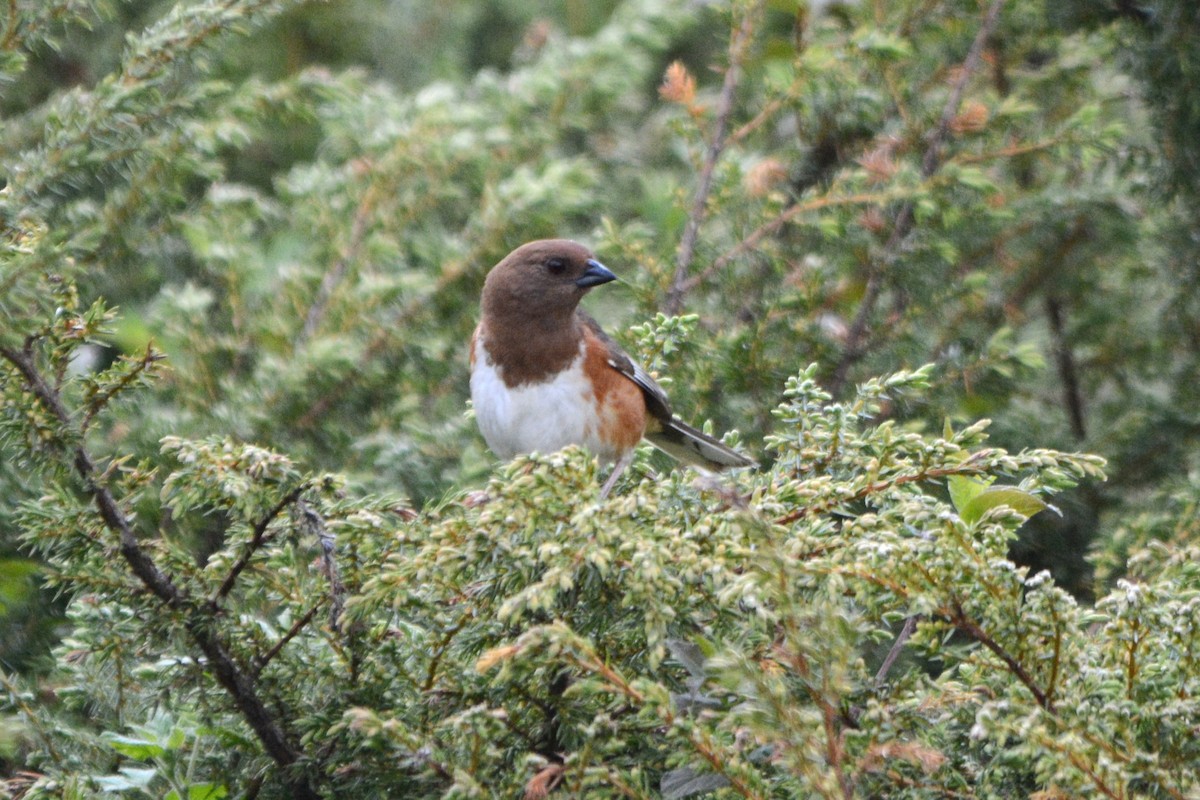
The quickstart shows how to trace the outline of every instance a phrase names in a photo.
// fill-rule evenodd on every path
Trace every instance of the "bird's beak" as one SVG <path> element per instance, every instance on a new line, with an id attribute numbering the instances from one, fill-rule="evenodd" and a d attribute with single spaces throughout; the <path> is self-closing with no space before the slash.
<path id="1" fill-rule="evenodd" d="M 580 288 L 588 288 L 606 283 L 617 279 L 617 276 L 602 264 L 594 259 L 589 259 L 586 261 L 587 269 L 580 278 L 575 281 L 575 285 Z"/>

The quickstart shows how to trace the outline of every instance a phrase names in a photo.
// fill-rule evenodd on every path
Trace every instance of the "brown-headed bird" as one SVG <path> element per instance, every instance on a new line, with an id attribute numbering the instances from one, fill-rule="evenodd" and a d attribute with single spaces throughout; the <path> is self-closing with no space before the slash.
<path id="1" fill-rule="evenodd" d="M 471 340 L 471 396 L 479 428 L 492 451 L 503 460 L 529 452 L 549 453 L 577 443 L 615 467 L 600 493 L 605 498 L 631 459 L 642 437 L 677 459 L 707 469 L 753 466 L 755 462 L 680 420 L 672 413 L 665 391 L 603 332 L 597 322 L 578 307 L 583 296 L 594 287 L 617 279 L 585 246 L 569 240 L 538 240 L 518 247 L 491 270 L 483 287 L 480 321 Z"/>

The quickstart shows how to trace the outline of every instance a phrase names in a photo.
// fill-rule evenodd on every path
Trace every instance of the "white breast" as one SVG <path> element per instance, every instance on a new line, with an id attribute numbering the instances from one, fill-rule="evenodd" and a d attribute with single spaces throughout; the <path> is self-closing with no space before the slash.
<path id="1" fill-rule="evenodd" d="M 583 348 L 567 369 L 545 382 L 525 384 L 510 388 L 504 382 L 479 338 L 475 345 L 475 361 L 470 380 L 471 396 L 479 428 L 492 451 L 503 460 L 531 452 L 551 453 L 573 444 L 582 445 L 605 460 L 614 460 L 619 454 L 609 451 L 598 439 L 594 394 L 583 370 Z"/>

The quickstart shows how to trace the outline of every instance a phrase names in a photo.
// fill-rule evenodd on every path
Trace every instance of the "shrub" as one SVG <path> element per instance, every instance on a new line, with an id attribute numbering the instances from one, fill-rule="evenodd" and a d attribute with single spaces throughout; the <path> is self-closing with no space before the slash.
<path id="1" fill-rule="evenodd" d="M 278 47 L 316 9 L 260 0 L 119 6 L 155 19 L 122 46 L 70 60 L 86 24 L 116 41 L 93 2 L 12 3 L 0 44 L 6 120 L 0 141 L 7 184 L 0 197 L 0 654 L 6 665 L 0 751 L 8 793 L 30 797 L 290 797 L 481 796 L 1186 797 L 1198 793 L 1195 528 L 1194 281 L 1183 280 L 1194 244 L 1185 148 L 1160 153 L 1152 122 L 1176 134 L 1189 106 L 1160 86 L 1140 97 L 1120 61 L 1129 25 L 1150 35 L 1164 69 L 1132 68 L 1185 82 L 1190 18 L 1172 1 L 1169 14 L 1050 14 L 1040 3 L 726 4 L 705 8 L 664 0 L 622 3 L 593 35 L 572 38 L 544 19 L 502 64 L 411 91 L 360 70 L 305 69 L 270 78 L 243 74 L 246 49 Z M 609 500 L 598 502 L 595 464 L 580 451 L 528 457 L 497 470 L 464 413 L 466 341 L 484 271 L 517 243 L 549 234 L 586 238 L 626 282 L 594 298 L 608 327 L 667 384 L 678 406 L 760 455 L 764 468 L 718 479 L 672 469 L 647 452 Z M 46 87 L 56 54 L 96 72 L 76 86 Z M 1099 583 L 1089 583 L 1082 544 L 1101 535 Z"/>

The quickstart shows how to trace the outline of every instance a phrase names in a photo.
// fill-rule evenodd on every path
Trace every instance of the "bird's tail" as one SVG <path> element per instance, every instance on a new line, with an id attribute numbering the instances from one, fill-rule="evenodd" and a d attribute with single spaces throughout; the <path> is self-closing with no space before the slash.
<path id="1" fill-rule="evenodd" d="M 676 416 L 668 421 L 659 421 L 658 430 L 648 430 L 645 435 L 650 442 L 673 457 L 683 462 L 713 470 L 721 470 L 726 468 L 756 466 L 757 462 L 733 450 L 712 437 L 685 423 Z"/>

